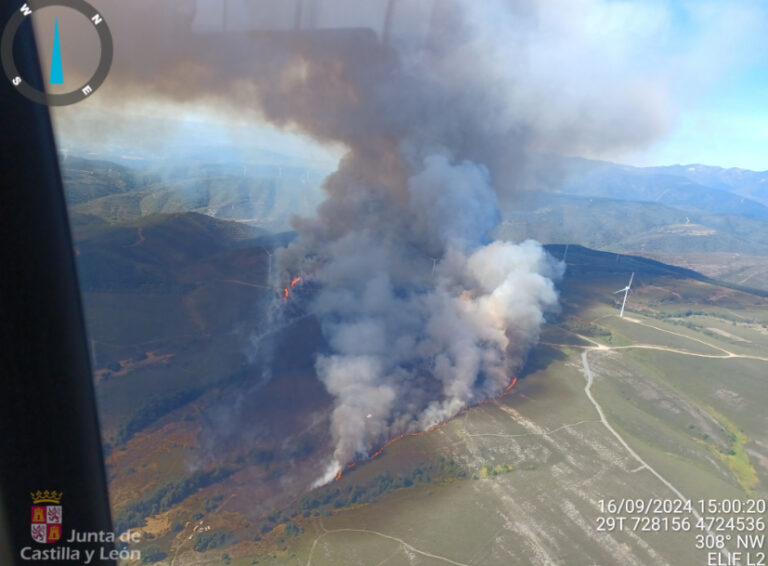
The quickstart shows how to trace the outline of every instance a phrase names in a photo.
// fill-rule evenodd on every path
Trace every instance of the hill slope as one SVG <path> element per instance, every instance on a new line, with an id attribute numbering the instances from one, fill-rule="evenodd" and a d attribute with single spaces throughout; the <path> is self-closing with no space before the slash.
<path id="1" fill-rule="evenodd" d="M 768 319 L 768 304 L 759 296 L 719 286 L 696 273 L 651 260 L 568 246 L 566 278 L 559 284 L 563 312 L 550 320 L 511 394 L 470 410 L 438 429 L 388 445 L 379 457 L 347 471 L 339 482 L 310 491 L 329 449 L 327 430 L 331 400 L 314 374 L 314 352 L 323 347 L 318 327 L 310 318 L 288 319 L 271 332 L 263 326 L 273 291 L 266 285 L 267 255 L 247 227 L 194 214 L 153 216 L 113 226 L 89 217 L 79 217 L 75 227 L 102 418 L 111 450 L 108 460 L 112 502 L 119 528 L 139 528 L 144 555 L 173 556 L 181 563 L 218 562 L 225 551 L 233 564 L 345 564 L 410 563 L 412 557 L 463 564 L 534 564 L 544 555 L 551 563 L 692 564 L 701 558 L 688 539 L 671 533 L 596 533 L 597 499 L 668 497 L 663 484 L 640 464 L 604 426 L 587 397 L 581 357 L 587 350 L 594 378 L 592 393 L 614 428 L 639 456 L 690 498 L 762 496 L 768 472 L 768 440 L 759 407 L 768 401 L 761 383 Z M 617 295 L 631 271 L 637 272 L 625 319 L 617 319 Z M 108 274 L 123 264 L 135 274 L 132 285 L 114 285 Z M 562 258 L 566 246 L 549 246 L 550 253 Z"/>

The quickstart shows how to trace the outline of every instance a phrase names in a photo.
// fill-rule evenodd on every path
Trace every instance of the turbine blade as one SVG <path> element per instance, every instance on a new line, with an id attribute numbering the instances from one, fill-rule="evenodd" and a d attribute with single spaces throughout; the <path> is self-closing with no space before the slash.
<path id="1" fill-rule="evenodd" d="M 627 286 L 627 290 L 628 289 L 630 288 L 634 278 L 635 272 L 632 272 L 629 282 Z"/>

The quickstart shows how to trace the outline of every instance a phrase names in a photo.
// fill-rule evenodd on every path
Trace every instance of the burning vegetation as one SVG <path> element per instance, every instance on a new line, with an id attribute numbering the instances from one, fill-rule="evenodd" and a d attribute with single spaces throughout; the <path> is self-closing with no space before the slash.
<path id="1" fill-rule="evenodd" d="M 623 74 L 621 64 L 634 50 L 610 50 L 612 34 L 597 42 L 563 0 L 514 2 L 503 0 L 416 0 L 409 2 L 336 0 L 293 14 L 290 2 L 252 2 L 241 17 L 248 33 L 225 33 L 227 41 L 203 42 L 192 26 L 209 23 L 202 11 L 160 31 L 153 20 L 130 65 L 116 65 L 109 77 L 116 97 L 130 95 L 152 80 L 152 96 L 216 104 L 218 110 L 231 107 L 237 119 L 261 120 L 347 150 L 336 171 L 324 181 L 325 198 L 313 218 L 294 217 L 295 240 L 276 254 L 277 278 L 284 281 L 278 306 L 291 301 L 296 273 L 312 273 L 312 292 L 294 309 L 276 309 L 276 329 L 299 308 L 319 321 L 326 345 L 316 352 L 315 373 L 335 402 L 329 429 L 334 448 L 316 484 L 331 481 L 344 467 L 395 436 L 424 431 L 503 391 L 537 337 L 546 313 L 559 308 L 555 284 L 564 267 L 534 242 L 491 241 L 490 235 L 500 220 L 499 194 L 505 199 L 526 180 L 528 157 L 547 153 L 603 155 L 644 146 L 664 132 L 669 122 L 665 93 L 656 77 Z M 130 29 L 144 16 L 132 4 L 131 11 L 116 5 L 113 20 L 119 29 Z"/>
<path id="2" fill-rule="evenodd" d="M 316 137 L 342 143 L 349 149 L 337 169 L 324 183 L 325 197 L 313 218 L 294 218 L 297 240 L 276 253 L 281 280 L 291 282 L 283 287 L 283 303 L 288 301 L 300 280 L 295 273 L 312 273 L 313 292 L 298 306 L 318 320 L 328 347 L 316 354 L 315 372 L 334 399 L 330 431 L 335 449 L 316 485 L 321 485 L 341 476 L 348 463 L 374 456 L 396 439 L 434 429 L 469 407 L 502 394 L 530 347 L 535 343 L 546 312 L 558 309 L 554 283 L 564 267 L 548 255 L 538 243 L 490 242 L 489 235 L 501 219 L 496 191 L 498 147 L 507 147 L 506 158 L 514 160 L 521 147 L 512 129 L 497 129 L 487 117 L 498 101 L 477 104 L 485 87 L 483 82 L 455 84 L 447 80 L 455 47 L 471 37 L 451 12 L 441 11 L 435 25 L 451 29 L 451 40 L 443 44 L 439 33 L 431 39 L 439 44 L 413 58 L 404 45 L 382 46 L 373 35 L 350 36 L 343 50 L 315 42 L 293 44 L 287 56 L 301 62 L 302 80 L 278 95 L 298 106 L 266 105 L 268 113 L 299 125 Z M 431 111 L 449 104 L 456 114 Z M 294 87 L 314 96 L 299 100 Z M 457 3 L 458 13 L 469 7 Z M 277 316 L 291 316 L 285 309 Z"/>
<path id="3" fill-rule="evenodd" d="M 423 435 L 425 433 L 430 432 L 447 424 L 448 420 L 443 422 L 433 425 L 423 431 L 407 433 L 402 433 L 386 442 L 377 450 L 371 454 L 368 459 L 372 460 L 381 455 L 385 450 L 387 448 L 399 440 L 408 437 Z M 513 388 L 516 383 L 518 378 L 515 376 L 500 395 L 496 398 L 500 398 L 506 395 Z M 340 480 L 343 475 L 343 469 L 340 468 L 334 479 L 336 481 Z M 356 462 L 349 462 L 345 468 L 349 469 L 356 467 Z M 465 413 L 467 409 L 463 409 L 457 416 Z M 485 403 L 491 400 L 491 399 L 484 401 Z"/>
<path id="4" fill-rule="evenodd" d="M 291 293 L 302 280 L 302 276 L 297 276 L 292 279 L 288 287 L 283 288 L 283 302 L 287 301 L 291 294 Z"/>

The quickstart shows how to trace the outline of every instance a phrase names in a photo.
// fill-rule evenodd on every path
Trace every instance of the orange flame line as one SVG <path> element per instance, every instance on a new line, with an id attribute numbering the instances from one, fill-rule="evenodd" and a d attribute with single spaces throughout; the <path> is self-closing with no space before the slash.
<path id="1" fill-rule="evenodd" d="M 431 426 L 424 431 L 407 433 L 400 434 L 389 440 L 376 451 L 370 455 L 369 460 L 373 460 L 382 454 L 386 448 L 390 446 L 397 441 L 407 437 L 412 437 L 419 436 L 446 425 L 450 421 L 444 421 Z M 514 387 L 518 379 L 515 375 L 512 380 L 500 394 L 495 397 L 486 400 L 477 405 L 480 406 L 503 397 Z M 334 481 L 338 481 L 343 476 L 343 470 L 339 469 Z M 453 418 L 455 418 L 464 414 L 470 409 L 465 407 Z M 346 465 L 348 469 L 353 468 L 356 464 L 354 461 Z"/>
<path id="2" fill-rule="evenodd" d="M 511 390 L 516 383 L 517 381 L 517 377 L 514 377 L 512 381 L 510 383 L 505 389 L 504 392 L 507 392 Z"/>
<path id="3" fill-rule="evenodd" d="M 290 295 L 292 289 L 294 289 L 298 283 L 302 281 L 302 276 L 295 276 L 291 281 L 289 285 L 283 289 L 283 302 L 287 301 Z"/>

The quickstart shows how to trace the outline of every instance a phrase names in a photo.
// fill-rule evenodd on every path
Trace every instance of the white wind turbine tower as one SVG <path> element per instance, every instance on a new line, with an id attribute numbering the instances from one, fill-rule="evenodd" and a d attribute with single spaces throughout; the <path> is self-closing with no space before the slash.
<path id="1" fill-rule="evenodd" d="M 431 275 L 434 277 L 435 272 L 437 263 L 439 258 L 430 257 L 430 260 L 431 258 L 433 264 L 431 272 Z"/>
<path id="2" fill-rule="evenodd" d="M 626 287 L 614 292 L 614 294 L 622 293 L 623 291 L 624 295 L 620 313 L 620 317 L 623 317 L 626 302 L 629 290 L 630 291 L 634 276 L 635 272 L 632 272 L 630 279 Z"/>
<path id="3" fill-rule="evenodd" d="M 272 284 L 272 253 L 265 249 L 262 250 L 267 254 L 268 258 L 268 271 L 267 284 L 270 285 Z"/>

